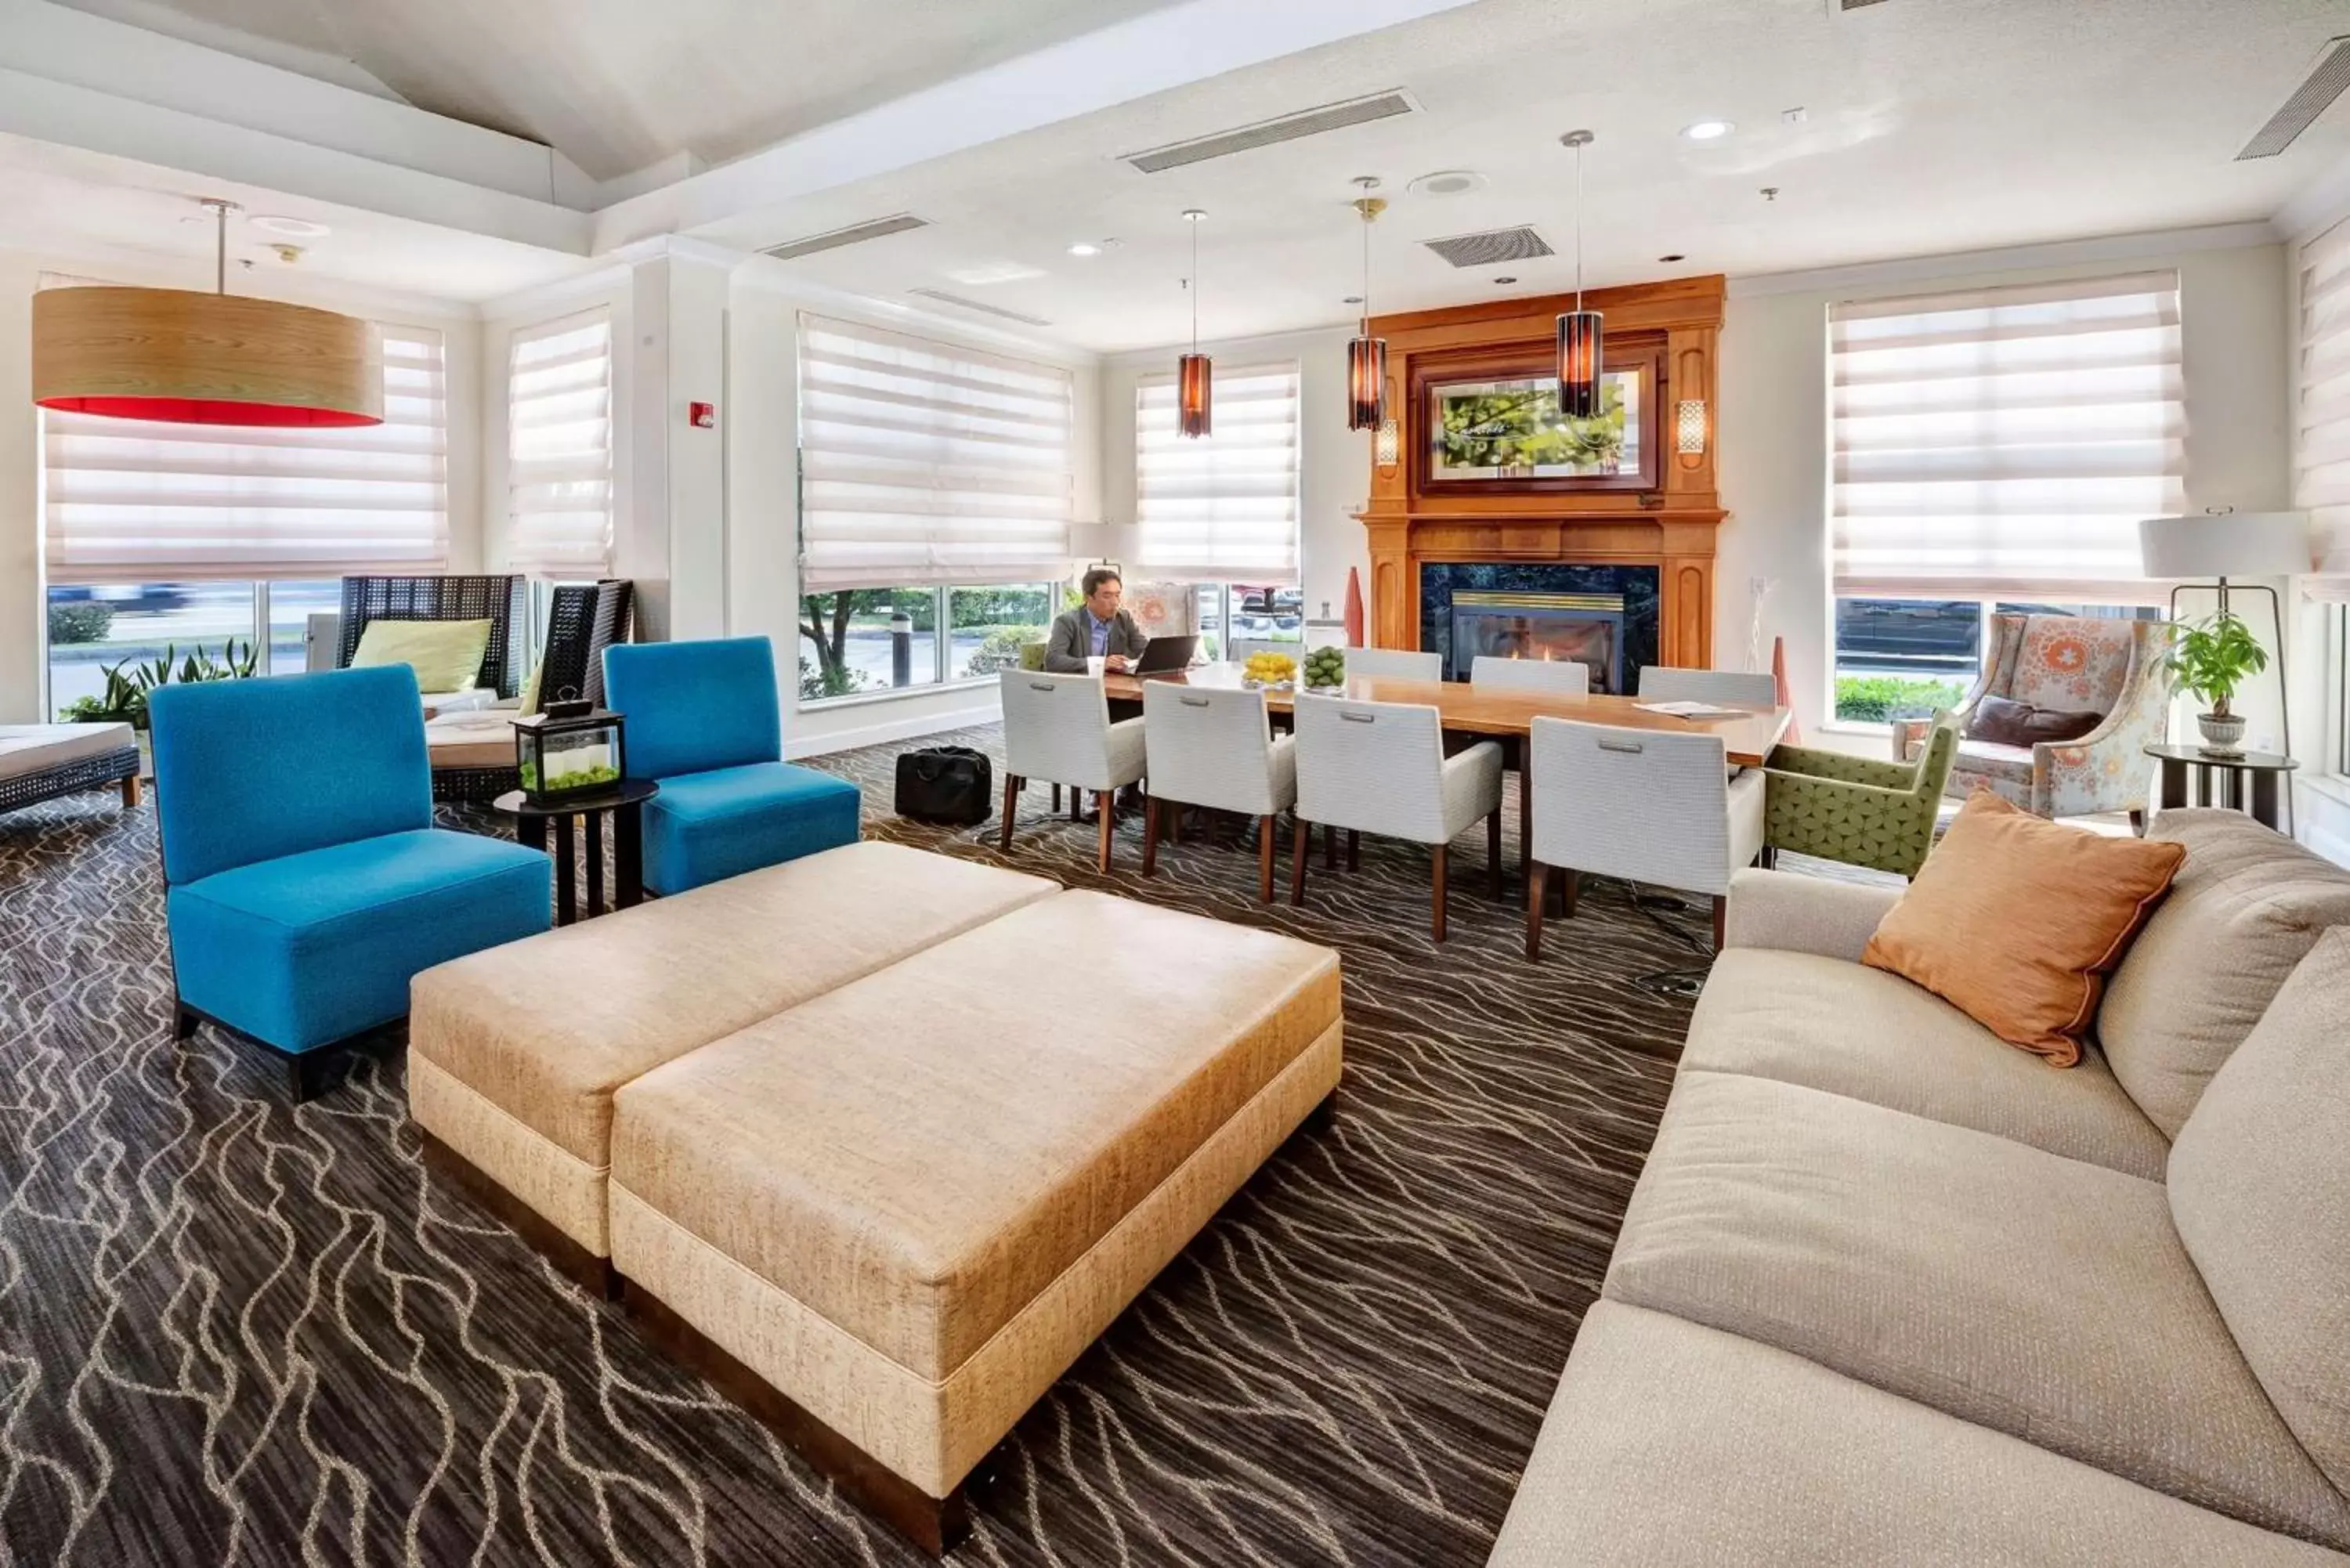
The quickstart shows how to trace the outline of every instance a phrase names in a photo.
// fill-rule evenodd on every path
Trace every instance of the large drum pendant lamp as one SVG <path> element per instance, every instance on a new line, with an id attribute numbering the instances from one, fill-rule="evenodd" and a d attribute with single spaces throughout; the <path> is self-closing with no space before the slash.
<path id="1" fill-rule="evenodd" d="M 1575 246 L 1576 297 L 1575 309 L 1556 317 L 1556 373 L 1560 408 L 1564 417 L 1581 419 L 1596 417 L 1602 411 L 1600 379 L 1604 367 L 1604 337 L 1602 314 L 1583 308 L 1583 149 L 1595 140 L 1592 132 L 1584 129 L 1566 133 L 1560 140 L 1575 152 Z"/>
<path id="2" fill-rule="evenodd" d="M 32 298 L 32 385 L 34 402 L 44 408 L 130 420 L 234 426 L 309 427 L 375 425 L 383 421 L 381 349 L 369 322 L 332 312 L 225 293 L 225 225 L 234 203 L 207 199 L 217 219 L 215 292 L 107 286 L 70 286 L 40 290 Z"/>
<path id="3" fill-rule="evenodd" d="M 1347 347 L 1348 428 L 1352 431 L 1378 430 L 1386 417 L 1387 343 L 1371 334 L 1369 229 L 1387 204 L 1384 200 L 1366 194 L 1353 203 L 1363 223 L 1363 277 L 1359 327 Z M 1366 177 L 1355 182 L 1366 192 L 1378 185 L 1377 178 Z"/>
<path id="4" fill-rule="evenodd" d="M 1182 215 L 1191 226 L 1192 266 L 1188 286 L 1191 298 L 1191 351 L 1178 358 L 1178 431 L 1180 437 L 1196 438 L 1211 436 L 1212 421 L 1212 361 L 1198 351 L 1198 225 L 1206 216 L 1203 210 L 1187 210 Z"/>

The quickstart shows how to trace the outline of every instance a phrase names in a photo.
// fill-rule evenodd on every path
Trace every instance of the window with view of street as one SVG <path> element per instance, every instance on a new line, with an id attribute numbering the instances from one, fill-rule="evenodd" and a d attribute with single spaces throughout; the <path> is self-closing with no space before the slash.
<path id="1" fill-rule="evenodd" d="M 2161 611 L 2154 607 L 1937 599 L 1839 597 L 1835 601 L 1834 711 L 1839 722 L 1887 723 L 1898 719 L 1923 718 L 1959 703 L 1972 688 L 1981 669 L 1988 616 L 1996 613 L 2044 614 L 2126 618 L 2160 618 Z"/>
<path id="2" fill-rule="evenodd" d="M 1024 584 L 1004 586 L 850 589 L 803 596 L 799 605 L 798 688 L 803 701 L 820 701 L 985 678 L 1018 662 L 1023 643 L 1045 639 L 1057 607 L 1058 585 Z M 943 639 L 938 633 L 943 610 L 947 630 Z"/>
<path id="3" fill-rule="evenodd" d="M 251 653 L 256 633 L 253 583 L 206 581 L 54 587 L 47 594 L 47 669 L 50 707 L 60 718 L 106 717 L 107 670 L 119 669 L 128 678 L 137 668 L 169 659 L 174 664 L 197 652 L 230 662 Z"/>

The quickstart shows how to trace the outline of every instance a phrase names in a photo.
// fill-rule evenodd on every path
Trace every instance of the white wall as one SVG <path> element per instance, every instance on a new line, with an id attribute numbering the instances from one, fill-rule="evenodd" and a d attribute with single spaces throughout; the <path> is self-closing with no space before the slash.
<path id="1" fill-rule="evenodd" d="M 1830 744 L 1876 753 L 1885 746 L 1882 732 L 1837 730 L 1823 722 L 1831 712 L 1826 312 L 1837 301 L 2105 273 L 2176 267 L 2180 275 L 2189 511 L 2226 504 L 2246 511 L 2282 506 L 2288 493 L 2286 299 L 2281 248 L 2273 244 L 2164 250 L 2157 239 L 2142 251 L 2120 255 L 2103 244 L 2094 260 L 2063 262 L 2065 246 L 2044 247 L 2051 264 L 1986 271 L 1983 258 L 1950 257 L 1944 271 L 1927 262 L 1852 269 L 1831 279 L 1733 279 L 1721 348 L 1718 420 L 1720 493 L 1732 517 L 1719 537 L 1715 644 L 1725 667 L 1742 663 L 1748 644 L 1751 579 L 1773 580 L 1762 614 L 1762 644 L 1785 637 L 1796 708 L 1807 732 Z M 2278 712 L 2272 687 L 2265 682 L 2243 707 L 2254 735 L 2276 735 Z"/>
<path id="2" fill-rule="evenodd" d="M 639 636 L 768 636 L 776 646 L 787 753 L 801 756 L 993 721 L 999 713 L 993 683 L 805 707 L 797 699 L 797 318 L 803 309 L 1066 366 L 1074 373 L 1075 510 L 1080 522 L 1101 516 L 1097 369 L 1093 357 L 1011 335 L 982 331 L 808 286 L 770 258 L 752 257 L 730 267 L 723 293 L 710 289 L 708 269 L 720 264 L 704 246 L 639 260 L 629 273 L 599 277 L 493 307 L 485 336 L 484 399 L 488 410 L 482 494 L 489 559 L 501 564 L 506 526 L 505 383 L 507 345 L 514 330 L 603 304 L 613 313 L 616 550 L 620 573 L 660 587 Z M 705 432 L 686 424 L 686 404 L 698 400 L 719 404 L 719 429 Z"/>
<path id="3" fill-rule="evenodd" d="M 1335 620 L 1343 615 L 1347 571 L 1358 569 L 1368 598 L 1369 560 L 1366 532 L 1353 515 L 1367 504 L 1371 437 L 1347 428 L 1345 354 L 1351 329 L 1343 327 L 1202 344 L 1215 363 L 1232 366 L 1293 360 L 1301 366 L 1301 579 L 1308 618 Z M 1171 370 L 1186 345 L 1110 356 L 1101 363 L 1099 400 L 1103 519 L 1129 524 L 1136 517 L 1135 403 L 1137 383 L 1148 373 Z"/>
<path id="4" fill-rule="evenodd" d="M 46 617 L 40 541 L 38 417 L 29 399 L 31 299 L 42 272 L 58 272 L 137 286 L 210 289 L 213 282 L 211 265 L 123 257 L 47 256 L 0 250 L 0 722 L 35 722 L 48 717 L 43 699 Z M 296 275 L 259 273 L 231 278 L 232 291 L 332 308 L 398 324 L 433 327 L 444 336 L 448 422 L 447 483 L 452 571 L 471 572 L 482 568 L 483 526 L 481 325 L 468 306 L 317 286 Z"/>

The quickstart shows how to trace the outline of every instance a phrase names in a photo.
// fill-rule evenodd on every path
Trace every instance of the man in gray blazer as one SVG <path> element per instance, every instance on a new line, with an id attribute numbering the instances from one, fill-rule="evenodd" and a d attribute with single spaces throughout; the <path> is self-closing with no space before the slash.
<path id="1" fill-rule="evenodd" d="M 1088 657 L 1105 657 L 1107 671 L 1122 671 L 1141 654 L 1149 639 L 1122 606 L 1122 579 L 1115 570 L 1099 566 L 1088 570 L 1081 579 L 1086 602 L 1056 618 L 1052 628 L 1045 662 L 1048 672 L 1087 673 Z"/>

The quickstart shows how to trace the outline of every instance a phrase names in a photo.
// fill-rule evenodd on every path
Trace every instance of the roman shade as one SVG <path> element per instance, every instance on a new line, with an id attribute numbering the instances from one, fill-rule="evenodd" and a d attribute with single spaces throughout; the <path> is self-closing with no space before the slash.
<path id="1" fill-rule="evenodd" d="M 2178 275 L 2154 272 L 1839 304 L 1831 308 L 1833 564 L 1836 593 L 1845 597 L 2002 597 L 2114 603 L 2160 603 L 2168 585 L 2146 578 L 2139 566 L 2138 520 L 2180 512 L 2184 500 L 2184 419 Z"/>
<path id="2" fill-rule="evenodd" d="M 2306 243 L 2299 253 L 2300 334 L 2297 384 L 2294 503 L 2310 513 L 2314 568 L 2303 586 L 2312 597 L 2350 601 L 2350 221 L 2345 221 Z"/>
<path id="3" fill-rule="evenodd" d="M 608 313 L 601 308 L 515 331 L 510 342 L 508 383 L 508 566 L 513 571 L 561 579 L 597 579 L 610 575 L 612 548 L 611 332 Z"/>
<path id="4" fill-rule="evenodd" d="M 449 554 L 443 345 L 437 330 L 378 323 L 382 348 L 385 419 L 380 425 L 337 428 L 188 425 L 127 421 L 42 410 L 46 572 L 52 585 L 429 572 L 445 569 Z M 70 286 L 81 280 L 46 277 L 44 286 Z"/>
<path id="5" fill-rule="evenodd" d="M 801 588 L 808 593 L 872 587 L 1003 584 L 1057 579 L 1066 573 L 1073 501 L 1074 377 L 1065 369 L 813 315 L 800 317 Z"/>
<path id="6" fill-rule="evenodd" d="M 1138 385 L 1136 402 L 1137 520 L 1140 530 L 1139 564 L 1157 575 L 1184 578 L 1279 585 L 1297 578 L 1299 525 L 1299 368 L 1295 362 L 1214 369 L 1212 389 L 1215 426 L 1212 435 L 1189 439 L 1178 431 L 1176 378 L 1170 372 L 1144 376 Z"/>

